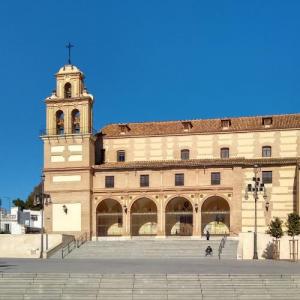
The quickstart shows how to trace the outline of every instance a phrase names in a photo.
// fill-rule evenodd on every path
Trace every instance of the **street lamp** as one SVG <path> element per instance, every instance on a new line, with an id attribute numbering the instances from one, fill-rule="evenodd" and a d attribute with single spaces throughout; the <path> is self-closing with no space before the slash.
<path id="1" fill-rule="evenodd" d="M 47 205 L 52 203 L 51 200 L 50 195 L 44 193 L 44 186 L 45 176 L 43 172 L 41 178 L 42 179 L 41 186 L 41 193 L 35 194 L 34 203 L 35 206 L 41 205 L 41 249 L 40 258 L 43 258 L 44 244 L 44 210 L 45 204 L 47 207 Z"/>
<path id="2" fill-rule="evenodd" d="M 253 183 L 248 184 L 245 193 L 245 199 L 249 199 L 248 193 L 252 191 L 255 202 L 255 214 L 254 243 L 254 250 L 253 259 L 258 259 L 257 244 L 257 202 L 259 198 L 259 194 L 263 191 L 263 197 L 266 201 L 267 199 L 267 195 L 266 190 L 264 183 L 260 182 L 260 178 L 258 176 L 258 165 L 254 165 L 254 175 L 256 175 L 252 178 L 253 182 Z M 269 206 L 269 202 L 267 200 L 265 206 L 267 211 L 268 211 Z"/>

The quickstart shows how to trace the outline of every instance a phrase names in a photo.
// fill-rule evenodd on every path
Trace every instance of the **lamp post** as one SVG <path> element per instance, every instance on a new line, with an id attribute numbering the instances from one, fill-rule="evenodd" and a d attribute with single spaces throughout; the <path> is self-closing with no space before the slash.
<path id="1" fill-rule="evenodd" d="M 44 193 L 44 186 L 45 176 L 43 172 L 41 178 L 42 179 L 41 184 L 41 193 L 35 194 L 34 204 L 35 206 L 40 205 L 41 207 L 41 249 L 40 258 L 43 258 L 44 244 L 44 210 L 45 204 L 47 207 L 47 205 L 52 203 L 51 200 L 50 195 Z"/>
<path id="2" fill-rule="evenodd" d="M 254 235 L 254 246 L 253 259 L 258 259 L 257 244 L 257 202 L 259 198 L 259 194 L 263 191 L 263 198 L 266 200 L 267 198 L 266 190 L 264 184 L 265 183 L 260 182 L 260 178 L 258 176 L 258 165 L 254 165 L 254 176 L 252 179 L 253 183 L 248 184 L 245 193 L 245 198 L 247 199 L 249 198 L 248 193 L 252 191 L 255 203 L 255 214 Z M 267 211 L 270 203 L 266 201 L 266 203 L 265 207 Z"/>

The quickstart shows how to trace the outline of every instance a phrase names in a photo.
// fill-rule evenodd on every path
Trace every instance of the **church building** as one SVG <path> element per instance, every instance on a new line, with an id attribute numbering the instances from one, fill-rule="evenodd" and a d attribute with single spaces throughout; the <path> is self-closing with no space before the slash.
<path id="1" fill-rule="evenodd" d="M 46 129 L 42 136 L 44 147 L 44 157 L 45 193 L 50 195 L 52 203 L 45 207 L 45 228 L 47 233 L 60 233 L 78 235 L 85 233 L 93 239 L 112 237 L 150 236 L 164 238 L 170 236 L 190 236 L 195 239 L 205 234 L 238 236 L 242 232 L 253 232 L 255 223 L 255 203 L 257 207 L 257 224 L 258 232 L 264 232 L 273 217 L 286 218 L 288 213 L 295 212 L 299 213 L 300 207 L 300 114 L 273 115 L 249 117 L 229 117 L 217 119 L 206 119 L 154 122 L 109 124 L 95 133 L 93 129 L 93 114 L 94 98 L 87 90 L 84 83 L 84 75 L 75 65 L 67 64 L 60 69 L 56 75 L 56 88 L 52 95 L 45 99 L 46 109 Z M 258 199 L 255 201 L 252 186 L 254 177 L 259 184 Z"/>

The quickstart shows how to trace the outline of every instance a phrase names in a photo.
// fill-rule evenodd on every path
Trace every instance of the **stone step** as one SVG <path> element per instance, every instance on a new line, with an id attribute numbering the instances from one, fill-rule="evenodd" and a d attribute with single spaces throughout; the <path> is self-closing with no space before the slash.
<path id="1" fill-rule="evenodd" d="M 245 300 L 260 299 L 299 299 L 300 292 L 299 275 L 253 274 L 248 275 L 228 274 L 221 274 L 217 275 L 207 274 L 107 274 L 58 274 L 54 273 L 46 274 L 29 274 L 25 277 L 18 277 L 18 274 L 13 274 L 9 277 L 3 277 L 4 273 L 0 277 L 0 300 L 21 299 L 35 300 L 46 299 L 80 299 L 131 300 L 135 299 L 140 300 L 150 300 L 169 299 L 178 300 L 187 299 L 191 300 L 196 299 L 231 299 L 241 299 Z"/>
<path id="2" fill-rule="evenodd" d="M 148 258 L 205 258 L 205 248 L 209 245 L 213 248 L 213 257 L 206 257 L 207 258 L 214 259 L 218 258 L 220 240 L 214 240 L 210 241 L 202 240 L 160 240 L 150 239 L 148 240 L 105 241 L 90 241 L 86 243 L 79 248 L 74 249 L 70 254 L 65 257 L 66 258 L 96 259 L 100 258 L 104 259 L 123 258 L 139 258 L 143 259 Z M 236 259 L 237 255 L 237 250 L 238 240 L 227 240 L 221 254 L 222 258 L 227 259 Z"/>

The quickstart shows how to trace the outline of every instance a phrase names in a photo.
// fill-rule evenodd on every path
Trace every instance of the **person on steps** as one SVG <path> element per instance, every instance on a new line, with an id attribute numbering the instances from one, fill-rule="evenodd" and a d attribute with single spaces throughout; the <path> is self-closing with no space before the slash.
<path id="1" fill-rule="evenodd" d="M 210 234 L 208 230 L 206 232 L 206 239 L 209 240 L 210 238 Z"/>
<path id="2" fill-rule="evenodd" d="M 207 247 L 205 251 L 205 256 L 212 256 L 212 253 L 213 251 L 210 245 L 208 246 Z"/>

